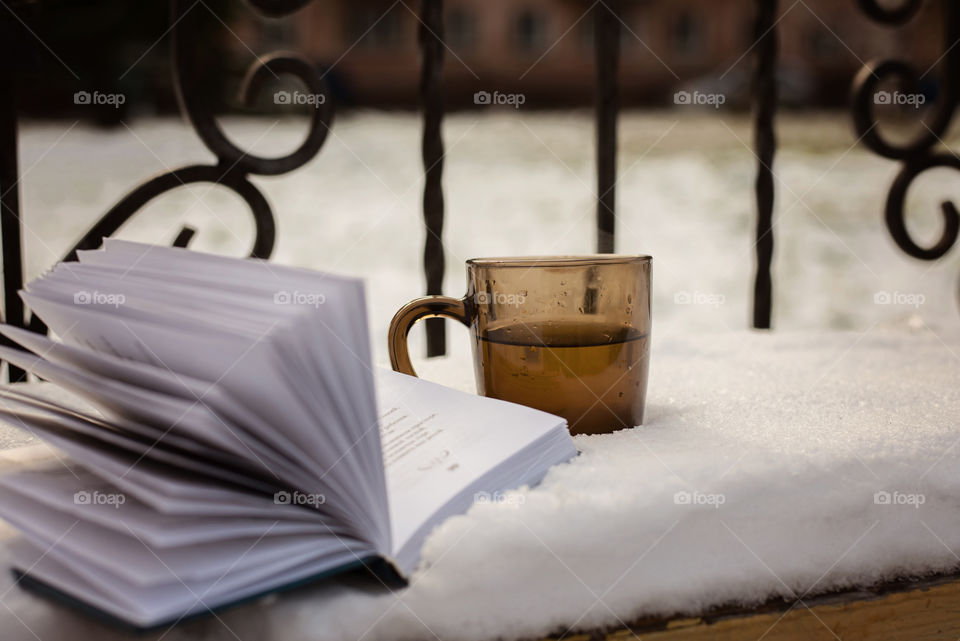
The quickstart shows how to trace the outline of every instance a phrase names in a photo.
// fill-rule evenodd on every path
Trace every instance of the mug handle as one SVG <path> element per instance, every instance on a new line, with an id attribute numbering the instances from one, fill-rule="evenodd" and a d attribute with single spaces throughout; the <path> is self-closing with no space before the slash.
<path id="1" fill-rule="evenodd" d="M 467 305 L 467 299 L 457 299 L 447 296 L 433 295 L 412 300 L 401 308 L 392 319 L 388 334 L 388 344 L 392 370 L 413 376 L 417 376 L 409 357 L 407 338 L 412 326 L 421 319 L 437 317 L 444 317 L 456 320 L 469 328 L 473 317 Z"/>

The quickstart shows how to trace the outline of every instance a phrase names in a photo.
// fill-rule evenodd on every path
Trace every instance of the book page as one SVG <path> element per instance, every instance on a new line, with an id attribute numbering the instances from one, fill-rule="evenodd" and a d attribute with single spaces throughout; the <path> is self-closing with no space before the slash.
<path id="1" fill-rule="evenodd" d="M 561 460 L 566 460 L 576 454 L 562 418 L 527 407 L 462 392 L 417 378 L 378 368 L 376 378 L 382 443 L 395 554 L 407 546 L 419 531 L 451 501 L 496 470 L 504 461 L 557 431 L 569 444 L 561 453 Z M 540 469 L 531 469 L 531 473 L 542 472 L 551 462 L 539 463 Z M 532 461 L 531 468 L 537 468 L 538 464 Z"/>
<path id="2" fill-rule="evenodd" d="M 57 382 L 83 388 L 101 410 L 128 420 L 173 426 L 178 435 L 195 427 L 188 436 L 251 459 L 284 478 L 284 483 L 306 494 L 326 496 L 326 508 L 386 552 L 391 548 L 368 337 L 364 329 L 365 305 L 362 281 L 252 261 L 232 259 L 176 249 L 108 242 L 109 251 L 84 252 L 79 263 L 62 264 L 29 285 L 23 299 L 67 344 L 39 368 L 59 374 Z M 109 295 L 116 304 L 103 304 L 92 295 Z M 110 407 L 104 407 L 102 387 L 111 393 Z M 95 355 L 78 356 L 84 348 Z"/>

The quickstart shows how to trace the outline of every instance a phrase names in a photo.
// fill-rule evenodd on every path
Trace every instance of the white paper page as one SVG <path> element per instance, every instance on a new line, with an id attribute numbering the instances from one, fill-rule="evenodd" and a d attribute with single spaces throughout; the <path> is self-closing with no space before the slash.
<path id="1" fill-rule="evenodd" d="M 92 403 L 134 421 L 141 420 L 153 423 L 163 430 L 175 427 L 189 436 L 207 441 L 239 456 L 248 456 L 251 463 L 266 465 L 280 476 L 287 486 L 300 489 L 306 495 L 322 495 L 325 501 L 318 509 L 337 518 L 358 538 L 370 537 L 386 550 L 389 537 L 389 526 L 383 513 L 374 513 L 362 496 L 361 483 L 356 483 L 354 492 L 345 491 L 349 481 L 341 476 L 329 475 L 324 478 L 302 450 L 290 445 L 287 451 L 301 462 L 295 466 L 261 447 L 255 450 L 256 442 L 250 437 L 241 437 L 234 425 L 224 423 L 209 408 L 215 405 L 215 388 L 207 402 L 201 403 L 163 396 L 119 382 L 96 378 L 76 370 L 67 370 L 19 351 L 0 346 L 0 356 L 82 395 Z M 88 447 L 79 450 L 85 457 L 84 462 L 100 454 Z M 265 431 L 276 443 L 280 433 Z M 143 483 L 157 482 L 148 476 L 141 476 Z M 127 472 L 128 482 L 139 469 Z M 63 438 L 57 438 L 57 444 L 62 445 Z M 277 408 L 278 417 L 284 408 Z M 43 426 L 33 425 L 38 431 Z M 142 467 L 146 460 L 137 464 Z"/>
<path id="2" fill-rule="evenodd" d="M 198 398 L 165 395 L 121 380 L 113 380 L 88 374 L 86 370 L 58 365 L 21 352 L 0 346 L 0 356 L 81 396 L 109 416 L 118 416 L 132 422 L 153 426 L 162 434 L 172 433 L 196 440 L 246 460 L 266 473 L 297 487 L 310 488 L 314 464 L 301 450 L 282 438 L 281 434 L 265 425 L 258 430 L 243 429 L 250 423 L 242 421 L 243 415 L 234 415 L 238 420 L 231 422 L 229 413 L 225 420 L 222 415 L 231 411 L 229 402 L 223 399 L 219 388 L 207 386 L 205 393 Z M 132 341 L 160 339 L 149 332 L 152 328 L 144 328 L 128 335 Z M 134 367 L 137 362 L 130 362 L 129 367 Z M 203 352 L 196 350 L 193 357 Z M 261 436 L 271 440 L 263 442 Z"/>
<path id="3" fill-rule="evenodd" d="M 322 406 L 324 414 L 334 411 L 340 415 L 342 425 L 361 426 L 373 439 L 377 437 L 369 341 L 364 324 L 355 321 L 366 317 L 362 282 L 356 279 L 250 260 L 239 261 L 230 258 L 179 249 L 108 240 L 106 250 L 80 252 L 81 266 L 69 266 L 70 270 L 83 274 L 82 268 L 91 265 L 116 272 L 124 281 L 141 277 L 155 283 L 166 283 L 182 296 L 192 290 L 200 298 L 190 301 L 193 308 L 204 308 L 223 316 L 218 294 L 232 303 L 255 304 L 267 320 L 311 309 L 294 300 L 287 304 L 276 304 L 275 295 L 319 297 L 314 314 L 299 314 L 299 328 L 286 333 L 310 337 L 284 357 L 288 367 L 307 353 L 313 356 L 302 361 L 309 372 L 293 377 L 290 383 L 293 388 L 301 381 L 322 381 L 324 385 L 313 385 L 303 400 L 308 404 L 331 388 Z M 382 509 L 386 509 L 378 442 L 358 448 L 354 431 L 346 443 L 338 443 L 335 451 L 356 450 L 364 467 L 363 473 L 352 477 L 375 480 L 375 498 Z M 167 298 L 163 307 L 173 313 L 186 301 Z M 187 271 L 170 267 L 185 264 L 193 266 Z M 161 287 L 151 287 L 150 296 L 159 295 Z M 328 430 L 328 436 L 337 437 L 337 430 Z"/>
<path id="4" fill-rule="evenodd" d="M 45 361 L 72 371 L 80 370 L 125 385 L 131 385 L 136 389 L 155 392 L 194 403 L 201 397 L 207 404 L 212 401 L 203 397 L 203 391 L 208 385 L 185 376 L 167 370 L 54 341 L 44 335 L 8 325 L 0 324 L 0 333 L 36 354 L 42 354 Z M 176 429 L 180 424 L 162 428 L 143 422 L 126 420 L 114 414 L 109 421 L 117 429 L 146 439 L 161 440 L 175 447 L 188 449 L 211 461 L 223 462 L 229 466 L 237 466 L 247 460 L 213 447 L 201 440 L 185 436 Z M 49 405 L 49 401 L 11 387 L 6 393 Z M 255 468 L 263 468 L 258 463 Z"/>
<path id="5" fill-rule="evenodd" d="M 321 515 L 302 510 L 302 518 L 311 520 L 292 521 L 286 518 L 277 519 L 277 512 L 263 517 L 244 517 L 195 515 L 188 518 L 175 514 L 165 514 L 152 509 L 131 495 L 124 495 L 121 505 L 118 500 L 96 499 L 91 492 L 103 490 L 105 486 L 102 480 L 79 466 L 69 466 L 57 463 L 36 469 L 25 469 L 0 476 L 0 487 L 73 518 L 85 520 L 124 534 L 132 534 L 155 549 L 214 542 L 232 538 L 257 537 L 267 534 L 278 535 L 295 534 L 321 536 L 348 536 L 333 523 L 324 523 Z M 89 500 L 77 500 L 77 492 L 83 493 Z"/>
<path id="6" fill-rule="evenodd" d="M 335 291 L 347 287 L 360 295 L 344 297 L 342 308 L 349 322 L 338 325 L 336 329 L 347 331 L 360 363 L 372 363 L 366 324 L 355 320 L 367 318 L 362 281 L 356 278 L 279 265 L 261 260 L 238 260 L 227 257 L 170 247 L 159 247 L 115 239 L 105 239 L 104 250 L 80 252 L 78 257 L 82 263 L 118 266 L 134 272 L 151 273 L 158 278 L 181 278 L 171 275 L 169 267 L 171 261 L 192 266 L 189 276 L 202 283 L 214 282 L 237 291 L 239 287 L 253 287 L 262 291 L 293 296 L 299 293 L 307 295 L 322 294 L 329 296 L 331 285 L 336 285 Z M 359 406 L 372 409 L 375 400 L 368 373 L 348 369 L 343 371 L 353 383 L 353 388 L 368 395 Z"/>
<path id="7" fill-rule="evenodd" d="M 33 404 L 28 397 L 19 398 L 5 389 L 0 389 L 0 417 L 13 422 L 20 422 L 34 430 L 40 427 L 39 437 L 52 430 L 59 432 L 66 438 L 73 436 L 82 437 L 84 441 L 93 444 L 100 442 L 108 447 L 121 449 L 134 456 L 155 460 L 160 463 L 259 493 L 273 493 L 278 486 L 278 481 L 262 477 L 247 466 L 241 467 L 226 465 L 222 461 L 214 463 L 197 455 L 193 448 L 178 449 L 172 448 L 162 439 L 139 438 L 111 427 L 108 423 L 78 414 L 71 414 L 52 405 Z"/>
<path id="8" fill-rule="evenodd" d="M 44 441 L 63 451 L 69 458 L 122 493 L 130 495 L 160 512 L 179 515 L 186 518 L 197 516 L 236 516 L 311 521 L 316 522 L 316 511 L 289 504 L 277 504 L 273 496 L 253 494 L 224 486 L 198 484 L 195 478 L 175 468 L 146 459 L 140 460 L 122 451 L 106 449 L 100 444 L 85 443 L 81 438 L 65 438 L 53 432 L 47 432 L 42 435 Z M 27 427 L 41 432 L 42 426 L 26 422 Z"/>
<path id="9" fill-rule="evenodd" d="M 338 541 L 335 549 L 321 553 L 319 549 L 309 553 L 288 556 L 280 561 L 262 566 L 239 565 L 220 579 L 197 582 L 175 582 L 155 586 L 141 587 L 123 584 L 113 574 L 65 555 L 55 547 L 37 546 L 21 539 L 11 545 L 11 553 L 15 566 L 21 569 L 29 568 L 32 577 L 125 621 L 143 627 L 166 621 L 174 621 L 188 615 L 230 604 L 247 597 L 285 587 L 296 582 L 339 567 L 370 555 L 370 550 L 362 544 L 349 541 Z"/>
<path id="10" fill-rule="evenodd" d="M 283 441 L 281 433 L 266 426 L 257 433 L 271 437 L 272 443 L 283 445 L 283 450 L 273 452 L 258 444 L 256 434 L 244 434 L 238 429 L 242 423 L 225 423 L 210 407 L 223 407 L 228 404 L 220 401 L 215 387 L 201 402 L 164 396 L 124 383 L 93 377 L 79 370 L 68 370 L 19 351 L 0 346 L 0 356 L 81 395 L 100 409 L 112 412 L 133 421 L 143 421 L 155 425 L 163 431 L 175 430 L 241 457 L 275 474 L 287 484 L 309 494 L 321 494 L 329 498 L 322 509 L 337 514 L 346 522 L 356 524 L 357 531 L 365 530 L 373 536 L 383 536 L 378 534 L 387 525 L 377 525 L 368 511 L 369 503 L 355 497 L 359 491 L 351 492 L 342 488 L 349 487 L 344 479 L 331 475 L 318 484 L 317 462 L 306 455 L 302 447 Z M 263 349 L 268 359 L 276 355 L 261 342 L 254 349 Z M 274 417 L 284 416 L 285 407 L 276 407 Z M 136 334 L 147 340 L 148 330 L 140 329 Z M 239 376 L 249 376 L 237 367 L 234 371 Z M 283 456 L 290 456 L 294 461 L 286 461 Z M 193 357 L 202 352 L 196 348 Z"/>
<path id="11" fill-rule="evenodd" d="M 5 324 L 0 326 L 0 333 L 34 353 L 55 364 L 83 369 L 93 374 L 119 381 L 123 381 L 141 388 L 188 400 L 195 400 L 206 392 L 209 384 L 186 375 L 172 372 L 166 369 L 117 357 L 111 354 L 97 352 L 54 340 L 44 335 L 21 328 Z"/>
<path id="12" fill-rule="evenodd" d="M 185 546 L 151 549 L 141 540 L 131 534 L 104 527 L 88 520 L 54 510 L 0 487 L 3 518 L 23 532 L 33 541 L 57 546 L 70 555 L 119 576 L 129 585 L 154 585 L 177 581 L 200 581 L 221 576 L 236 563 L 245 563 L 251 566 L 265 565 L 302 552 L 310 554 L 334 545 L 315 534 L 274 536 L 269 527 L 257 537 L 235 537 L 211 542 L 190 544 Z M 124 505 L 118 505 L 117 518 L 122 522 L 124 515 Z M 111 488 L 101 485 L 98 492 L 109 492 Z"/>
<path id="13" fill-rule="evenodd" d="M 357 520 L 389 547 L 389 523 L 376 517 L 387 513 L 375 409 L 365 398 L 372 398 L 372 375 L 364 358 L 369 349 L 366 335 L 357 343 L 355 318 L 364 314 L 361 284 L 355 279 L 331 278 L 323 285 L 332 302 L 321 314 L 306 314 L 302 306 L 274 304 L 275 281 L 252 298 L 249 293 L 256 283 L 242 276 L 265 273 L 263 263 L 148 247 L 150 256 L 166 267 L 167 285 L 144 286 L 151 281 L 138 265 L 111 275 L 110 252 L 93 252 L 102 260 L 102 266 L 62 265 L 44 280 L 30 285 L 25 299 L 55 330 L 62 329 L 70 340 L 217 382 L 216 387 L 229 392 L 230 398 L 219 407 L 254 437 L 270 435 L 271 444 L 303 470 L 312 472 L 346 508 L 345 518 Z M 118 290 L 127 300 L 115 310 L 71 305 L 78 282 L 91 289 Z M 250 346 L 253 335 L 244 329 L 243 340 L 235 341 L 221 331 L 209 334 L 226 312 L 237 316 L 237 323 L 270 335 Z M 195 266 L 189 275 L 206 277 L 206 289 L 176 282 L 184 262 Z M 233 313 L 217 297 L 221 289 L 232 289 L 245 293 L 236 297 Z M 300 282 L 318 282 L 317 275 L 310 272 L 276 268 L 281 275 L 295 271 Z M 298 484 L 306 491 L 321 491 L 316 482 Z M 218 267 L 220 280 L 212 281 L 210 265 Z M 171 333 L 164 325 L 169 321 L 184 331 Z M 285 317 L 287 326 L 275 327 Z"/>
<path id="14" fill-rule="evenodd" d="M 194 387 L 204 384 L 174 374 L 167 370 L 55 342 L 34 333 L 0 326 L 0 331 L 27 347 L 45 355 L 52 362 L 75 368 L 79 366 L 100 376 L 108 376 L 125 390 L 130 390 L 134 396 L 141 396 L 151 388 L 166 392 L 179 392 L 183 408 L 197 406 L 200 396 L 184 395 L 185 387 L 192 393 L 198 392 Z M 357 487 L 356 478 L 364 478 L 362 469 L 351 471 L 350 459 L 343 456 L 343 452 L 357 449 L 357 440 L 354 436 L 349 442 L 323 443 L 316 446 L 318 458 L 328 467 L 340 463 L 340 475 L 327 475 L 323 482 L 330 487 L 323 495 L 341 498 L 347 495 L 343 487 Z M 311 480 L 303 471 L 315 476 L 317 466 L 309 466 L 298 474 L 280 472 L 283 468 L 269 454 L 258 448 L 259 456 L 253 451 L 243 451 L 248 447 L 257 447 L 253 441 L 241 439 L 239 452 L 251 467 L 260 470 L 259 476 L 264 475 L 263 465 L 271 462 L 272 475 L 279 484 L 280 478 L 274 475 L 279 472 L 287 484 L 302 487 Z M 181 429 L 189 426 L 179 409 L 171 414 L 171 421 L 178 412 L 182 418 L 170 424 L 178 429 L 156 429 L 153 437 L 163 437 L 163 441 L 173 441 Z M 225 410 L 229 404 L 219 402 L 219 395 L 214 393 L 205 396 L 201 409 L 207 408 Z M 98 395 L 104 391 L 104 381 L 90 380 L 90 386 Z M 149 397 L 135 402 L 135 409 L 142 410 L 149 406 Z M 64 382 L 63 376 L 51 376 L 51 368 L 47 367 L 45 373 L 49 379 Z M 372 497 L 365 496 L 365 505 L 376 505 Z M 124 421 L 124 425 L 140 427 L 141 423 Z M 258 432 L 271 431 L 269 425 L 263 424 Z M 210 434 L 205 427 L 199 434 L 206 436 Z M 121 393 L 118 400 L 123 400 L 128 394 Z M 237 430 L 229 429 L 226 434 L 233 435 Z M 188 441 L 185 445 L 191 450 L 194 446 Z M 369 509 L 358 507 L 355 503 L 352 510 Z M 162 454 L 154 448 L 151 453 Z M 329 433 L 317 434 L 326 438 Z"/>
<path id="15" fill-rule="evenodd" d="M 448 502 L 480 478 L 488 474 L 506 459 L 565 424 L 562 418 L 523 406 L 465 393 L 430 382 L 379 368 L 376 379 L 390 512 L 395 553 L 403 548 L 413 534 Z M 576 452 L 570 440 L 570 457 Z"/>
<path id="16" fill-rule="evenodd" d="M 311 310 L 301 306 L 276 304 L 272 292 L 248 286 L 240 287 L 234 281 L 214 282 L 175 270 L 147 277 L 140 270 L 126 270 L 115 267 L 71 263 L 59 265 L 52 274 L 30 285 L 30 295 L 43 297 L 49 300 L 68 300 L 78 288 L 78 281 L 86 289 L 123 297 L 123 305 L 113 313 L 126 319 L 133 318 L 150 322 L 162 318 L 164 323 L 189 333 L 199 323 L 219 331 L 229 330 L 250 340 L 257 340 L 270 330 L 282 319 L 297 324 L 296 315 L 308 314 Z M 328 395 L 327 385 L 316 385 L 306 402 L 318 402 L 324 413 L 337 412 L 342 424 L 355 424 L 356 416 L 340 413 L 354 406 L 346 389 L 332 389 Z M 316 376 L 308 375 L 315 360 L 304 358 L 307 353 L 297 345 L 297 349 L 288 349 L 283 357 L 290 381 L 319 380 Z M 314 335 L 312 341 L 308 335 L 323 329 L 316 321 L 301 324 L 303 331 L 287 331 L 292 336 L 303 336 L 306 343 L 322 342 L 326 337 Z M 345 364 L 336 362 L 340 355 L 334 346 L 323 345 L 326 358 L 343 370 Z M 209 382 L 192 389 L 199 398 L 210 386 Z M 300 444 L 309 451 L 318 449 L 315 444 Z M 338 303 L 340 295 L 327 291 L 331 299 Z M 336 311 L 336 307 L 323 309 L 326 315 Z M 297 411 L 297 407 L 288 405 L 288 413 Z M 340 378 L 332 379 L 335 388 Z M 297 416 L 290 416 L 291 421 L 297 420 Z M 335 282 L 326 287 L 331 290 Z"/>
<path id="17" fill-rule="evenodd" d="M 170 270 L 171 263 L 192 266 L 186 275 L 190 280 L 208 286 L 212 283 L 235 292 L 247 292 L 252 288 L 270 296 L 278 294 L 332 297 L 333 293 L 349 288 L 357 294 L 352 296 L 338 296 L 336 301 L 326 301 L 336 304 L 336 312 L 341 312 L 345 322 L 333 323 L 331 328 L 344 335 L 344 339 L 355 353 L 355 362 L 337 363 L 341 367 L 340 376 L 351 383 L 342 397 L 354 396 L 359 391 L 365 396 L 355 401 L 354 406 L 362 411 L 374 407 L 375 401 L 369 367 L 372 360 L 365 323 L 355 322 L 366 317 L 362 281 L 356 278 L 279 265 L 260 260 L 241 260 L 177 248 L 153 246 L 114 239 L 105 239 L 104 250 L 79 252 L 81 263 L 119 267 L 130 273 L 148 274 L 155 278 L 182 282 L 182 275 Z M 358 423 L 372 424 L 375 417 L 369 414 L 360 414 Z M 364 370 L 352 366 L 358 364 L 367 364 Z M 325 324 L 324 318 L 319 317 L 318 322 Z"/>
<path id="18" fill-rule="evenodd" d="M 369 536 L 375 537 L 386 547 L 389 533 L 386 519 L 372 508 L 378 504 L 366 476 L 350 475 L 350 465 L 342 461 L 363 451 L 362 444 L 357 436 L 349 442 L 323 444 L 324 432 L 314 416 L 305 415 L 292 424 L 291 417 L 298 404 L 281 400 L 282 394 L 270 392 L 289 391 L 269 371 L 281 372 L 287 367 L 270 343 L 280 336 L 272 336 L 249 347 L 246 356 L 256 367 L 228 367 L 216 386 L 209 387 L 201 402 L 162 396 L 128 384 L 89 376 L 80 371 L 63 369 L 46 362 L 35 364 L 28 355 L 1 347 L 0 353 L 10 360 L 85 397 L 93 404 L 131 420 L 147 421 L 165 430 L 171 428 L 242 457 L 277 474 L 289 485 L 300 489 L 307 494 L 321 494 L 328 498 L 324 508 Z M 163 362 L 172 363 L 171 354 L 176 352 L 178 361 L 200 361 L 213 355 L 214 348 L 203 337 L 178 335 L 164 340 L 167 330 L 128 319 L 125 324 L 134 327 L 134 331 L 104 332 L 105 324 L 122 322 L 106 313 L 84 336 L 106 335 L 115 345 L 121 340 L 151 345 L 151 351 L 164 353 Z M 238 398 L 256 402 L 260 419 L 254 422 L 250 414 L 241 412 Z M 318 440 L 294 444 L 286 435 L 303 435 L 302 429 L 312 430 Z M 229 388 L 244 389 L 244 393 L 224 394 Z M 339 473 L 327 473 L 336 466 Z M 265 385 L 269 380 L 280 387 Z M 376 428 L 371 425 L 370 431 L 376 436 Z M 132 347 L 123 346 L 127 354 Z"/>
<path id="19" fill-rule="evenodd" d="M 122 382 L 95 377 L 81 370 L 66 368 L 24 352 L 0 345 L 0 357 L 76 394 L 107 415 L 114 415 L 133 422 L 152 426 L 161 434 L 174 431 L 188 438 L 257 463 L 264 461 L 274 464 L 274 469 L 284 469 L 282 460 L 264 448 L 256 448 L 256 441 L 241 436 L 238 430 L 218 418 L 206 404 L 160 394 Z"/>

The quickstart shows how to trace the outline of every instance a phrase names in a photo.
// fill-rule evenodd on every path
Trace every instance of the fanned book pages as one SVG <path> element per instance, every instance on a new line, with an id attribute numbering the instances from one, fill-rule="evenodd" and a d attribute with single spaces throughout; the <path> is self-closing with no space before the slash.
<path id="1" fill-rule="evenodd" d="M 387 583 L 400 584 L 416 566 L 424 537 L 446 517 L 465 511 L 477 496 L 537 482 L 551 466 L 577 455 L 563 419 L 525 407 L 460 392 L 426 381 L 372 367 L 362 282 L 357 279 L 185 250 L 108 240 L 103 250 L 80 252 L 79 262 L 60 264 L 20 292 L 28 307 L 47 324 L 57 339 L 5 325 L 0 331 L 24 350 L 0 347 L 0 357 L 72 393 L 91 408 L 79 410 L 9 384 L 0 391 L 0 418 L 33 433 L 63 453 L 50 462 L 13 469 L 0 479 L 0 515 L 22 533 L 14 545 L 15 571 L 22 573 L 21 582 L 136 628 L 151 628 L 365 564 Z"/>

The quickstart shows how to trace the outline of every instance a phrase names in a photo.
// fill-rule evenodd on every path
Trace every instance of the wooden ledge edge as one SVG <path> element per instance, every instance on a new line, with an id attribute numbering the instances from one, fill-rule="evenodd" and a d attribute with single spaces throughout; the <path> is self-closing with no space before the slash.
<path id="1" fill-rule="evenodd" d="M 929 641 L 960 638 L 960 570 L 923 579 L 890 581 L 873 587 L 824 594 L 800 600 L 773 599 L 755 608 L 738 606 L 720 607 L 698 616 L 656 617 L 643 618 L 626 627 L 570 634 L 559 633 L 541 640 L 544 641 L 739 641 L 837 641 Z"/>

